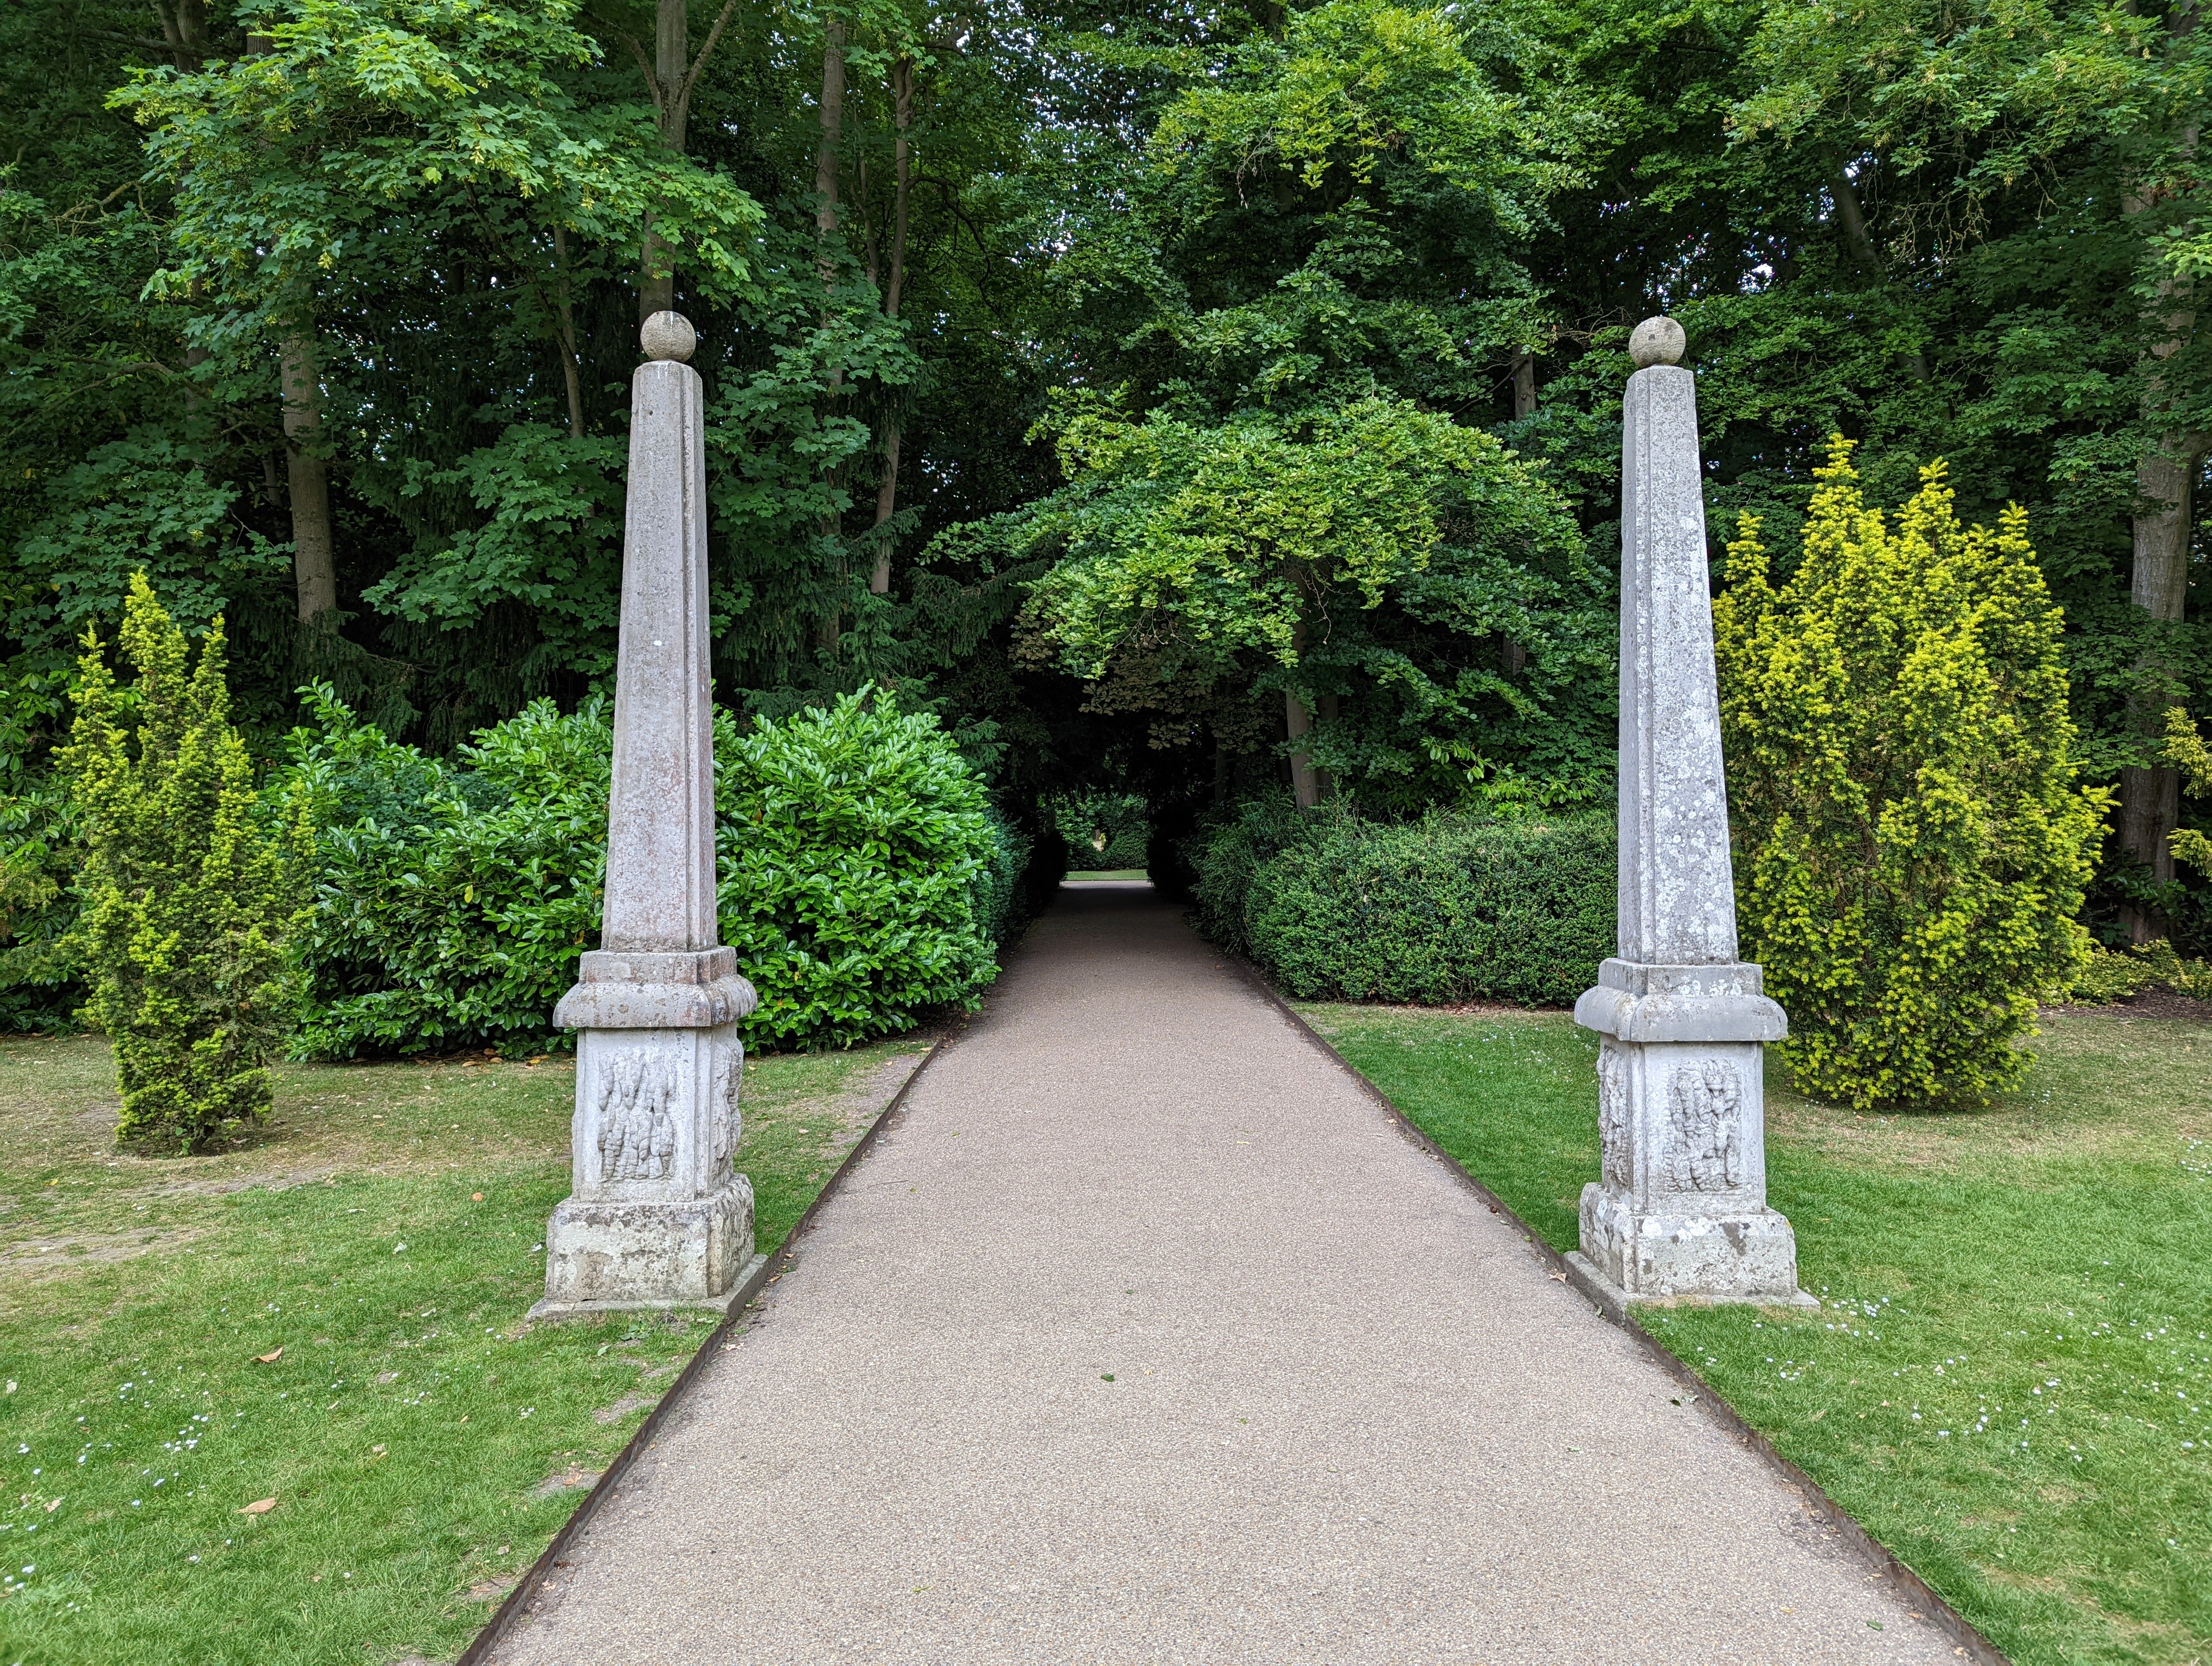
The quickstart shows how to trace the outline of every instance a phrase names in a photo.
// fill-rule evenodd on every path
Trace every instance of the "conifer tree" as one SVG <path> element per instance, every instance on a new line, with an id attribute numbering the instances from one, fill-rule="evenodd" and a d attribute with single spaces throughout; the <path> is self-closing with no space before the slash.
<path id="1" fill-rule="evenodd" d="M 1836 436 L 1817 483 L 1797 570 L 1776 590 L 1755 517 L 1745 517 L 1714 611 L 1742 919 L 1751 950 L 1791 1023 L 1781 1055 L 1803 1091 L 1858 1107 L 1979 1106 L 2018 1079 L 2040 994 L 2069 982 L 2086 955 L 2086 934 L 2075 922 L 2110 792 L 2076 786 L 2059 610 L 2049 599 L 2020 508 L 2008 508 L 1996 531 L 1959 522 L 1941 462 L 1922 470 L 1920 491 L 1891 520 L 1864 503 L 1846 441 Z"/>
<path id="2" fill-rule="evenodd" d="M 292 917 L 283 842 L 257 822 L 251 757 L 230 720 L 222 623 L 216 621 L 189 672 L 186 640 L 140 573 L 130 581 L 119 648 L 136 679 L 119 688 L 94 632 L 86 632 L 72 743 L 62 754 L 84 830 L 77 954 L 91 993 L 82 1016 L 112 1038 L 121 1097 L 118 1144 L 178 1153 L 207 1149 L 263 1120 L 271 1102 L 269 1062 L 291 1020 L 295 992 L 282 945 Z"/>

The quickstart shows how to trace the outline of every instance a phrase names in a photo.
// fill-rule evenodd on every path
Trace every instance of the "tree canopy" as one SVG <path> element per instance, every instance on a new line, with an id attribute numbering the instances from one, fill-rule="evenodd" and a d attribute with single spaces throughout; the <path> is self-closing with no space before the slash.
<path id="1" fill-rule="evenodd" d="M 1715 537 L 1752 513 L 1778 552 L 1797 549 L 1830 435 L 1847 435 L 1868 505 L 1895 510 L 1940 458 L 1961 520 L 1996 526 L 2014 504 L 2057 605 L 2078 757 L 2118 803 L 2087 915 L 2105 935 L 2205 937 L 2204 880 L 2173 861 L 2169 834 L 2198 811 L 2166 754 L 2168 711 L 2212 706 L 2197 485 L 2212 453 L 2212 332 L 2196 328 L 2212 235 L 2194 198 L 2212 54 L 2197 0 L 1486 0 L 1441 5 L 1372 0 L 984 0 L 945 7 L 669 0 L 25 0 L 0 14 L 0 765 L 27 791 L 64 736 L 82 630 L 114 631 L 139 570 L 189 632 L 225 617 L 240 725 L 269 758 L 318 682 L 391 734 L 441 751 L 544 696 L 571 709 L 605 683 L 615 642 L 628 389 L 641 311 L 672 303 L 698 326 L 707 396 L 716 694 L 743 719 L 874 684 L 939 717 L 1012 808 L 1078 787 L 1137 792 L 1179 813 L 1279 781 L 1396 813 L 1469 803 L 1505 813 L 1601 803 L 1611 781 L 1620 404 L 1627 329 L 1660 309 L 1684 322 L 1698 378 Z"/>

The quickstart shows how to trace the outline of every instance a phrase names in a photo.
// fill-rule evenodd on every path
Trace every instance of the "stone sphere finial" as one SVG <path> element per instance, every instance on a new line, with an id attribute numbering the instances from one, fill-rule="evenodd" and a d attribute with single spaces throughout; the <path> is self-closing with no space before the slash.
<path id="1" fill-rule="evenodd" d="M 674 360 L 685 362 L 693 356 L 697 342 L 696 333 L 689 320 L 677 312 L 664 310 L 650 315 L 641 328 L 641 343 L 648 357 L 656 361 Z"/>
<path id="2" fill-rule="evenodd" d="M 1649 318 L 1637 325 L 1629 340 L 1629 353 L 1638 369 L 1659 363 L 1679 364 L 1686 349 L 1686 334 L 1680 324 L 1670 317 L 1662 314 Z"/>

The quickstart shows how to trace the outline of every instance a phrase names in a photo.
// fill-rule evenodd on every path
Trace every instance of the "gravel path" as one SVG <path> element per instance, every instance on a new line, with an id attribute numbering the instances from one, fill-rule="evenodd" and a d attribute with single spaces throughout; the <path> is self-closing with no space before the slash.
<path id="1" fill-rule="evenodd" d="M 898 1119 L 823 1211 L 749 1331 L 717 1356 L 495 1657 L 507 1666 L 1082 1663 L 1611 1663 L 1614 1666 L 1956 1661 L 1950 1641 L 1913 1617 L 1765 1464 L 1709 1420 L 1628 1336 L 1601 1319 L 1144 885 L 1071 886 L 1015 957 L 984 1012 L 918 1079 Z"/>

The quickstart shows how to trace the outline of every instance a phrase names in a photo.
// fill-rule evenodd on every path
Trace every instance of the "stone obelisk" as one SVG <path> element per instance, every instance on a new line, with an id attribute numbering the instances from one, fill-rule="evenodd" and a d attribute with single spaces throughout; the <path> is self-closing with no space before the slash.
<path id="1" fill-rule="evenodd" d="M 1620 722 L 1618 951 L 1577 1004 L 1576 1022 L 1602 1035 L 1598 1068 L 1603 1179 L 1585 1186 L 1579 1211 L 1582 1268 L 1632 1303 L 1674 1298 L 1801 1303 L 1790 1224 L 1766 1205 L 1763 1133 L 1763 1044 L 1787 1035 L 1785 1014 L 1761 993 L 1759 968 L 1739 960 L 1721 741 L 1693 374 L 1680 366 L 1685 334 L 1674 319 L 1648 319 L 1632 333 L 1624 426 Z"/>
<path id="2" fill-rule="evenodd" d="M 578 982 L 558 1004 L 555 1023 L 580 1031 L 572 1144 L 573 1195 L 556 1207 L 547 1230 L 547 1293 L 532 1316 L 556 1317 L 625 1308 L 729 1307 L 753 1256 L 751 1187 L 732 1166 L 738 1137 L 743 1052 L 735 1025 L 757 1002 L 729 948 L 717 945 L 712 709 L 708 672 L 702 384 L 688 363 L 696 337 L 681 315 L 663 311 L 646 320 L 641 337 L 649 360 L 634 373 L 607 854 L 600 949 L 581 955 Z"/>

